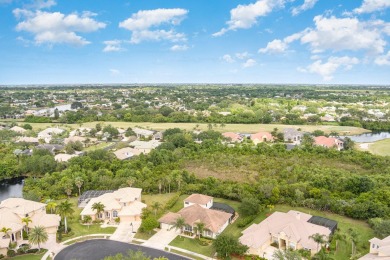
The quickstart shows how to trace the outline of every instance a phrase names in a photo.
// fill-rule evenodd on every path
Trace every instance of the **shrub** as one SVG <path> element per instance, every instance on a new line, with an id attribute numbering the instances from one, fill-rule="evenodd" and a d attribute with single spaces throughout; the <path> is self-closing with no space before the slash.
<path id="1" fill-rule="evenodd" d="M 17 243 L 15 242 L 10 242 L 9 247 L 11 249 L 15 249 L 17 245 Z"/>
<path id="2" fill-rule="evenodd" d="M 23 240 L 28 240 L 28 235 L 26 231 L 24 230 L 23 229 L 22 234 Z"/>
<path id="3" fill-rule="evenodd" d="M 39 250 L 36 248 L 32 249 L 27 250 L 27 253 L 37 253 Z"/>
<path id="4" fill-rule="evenodd" d="M 115 223 L 119 224 L 120 222 L 120 217 L 116 217 L 118 218 L 115 218 Z"/>
<path id="5" fill-rule="evenodd" d="M 0 254 L 0 259 L 3 259 L 5 256 L 2 254 Z"/>
<path id="6" fill-rule="evenodd" d="M 239 228 L 243 228 L 247 226 L 249 224 L 254 220 L 256 216 L 249 216 L 245 217 L 242 217 L 237 220 L 237 227 Z"/>
<path id="7" fill-rule="evenodd" d="M 172 198 L 166 203 L 165 208 L 167 210 L 171 209 L 176 203 L 178 200 L 181 194 L 180 193 L 178 194 Z"/>
<path id="8" fill-rule="evenodd" d="M 201 238 L 199 239 L 198 240 L 199 244 L 202 246 L 207 246 L 211 244 L 212 242 L 212 240 L 205 238 Z"/>
<path id="9" fill-rule="evenodd" d="M 10 257 L 14 257 L 16 254 L 14 250 L 8 250 L 7 252 L 7 256 Z"/>

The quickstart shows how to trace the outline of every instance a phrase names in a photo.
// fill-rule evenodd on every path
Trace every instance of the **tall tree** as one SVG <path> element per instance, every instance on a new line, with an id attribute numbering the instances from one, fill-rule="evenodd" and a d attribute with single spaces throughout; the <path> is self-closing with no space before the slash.
<path id="1" fill-rule="evenodd" d="M 37 226 L 32 229 L 29 235 L 29 241 L 31 244 L 35 244 L 38 245 L 39 252 L 41 250 L 40 245 L 48 240 L 48 234 L 43 226 Z"/>
<path id="2" fill-rule="evenodd" d="M 154 213 L 155 217 L 157 215 L 157 211 L 162 208 L 160 207 L 162 206 L 161 203 L 160 203 L 157 201 L 153 203 L 152 206 L 153 211 L 154 209 Z"/>
<path id="3" fill-rule="evenodd" d="M 196 231 L 199 237 L 200 240 L 201 235 L 202 235 L 205 228 L 205 223 L 201 222 L 196 222 L 195 225 Z"/>
<path id="4" fill-rule="evenodd" d="M 315 242 L 317 243 L 317 251 L 316 249 L 317 253 L 319 251 L 319 247 L 321 244 L 321 247 L 324 242 L 325 244 L 325 240 L 324 235 L 318 234 L 320 233 L 316 233 L 308 237 L 311 239 Z"/>
<path id="5" fill-rule="evenodd" d="M 53 214 L 53 211 L 54 213 L 57 207 L 57 203 L 53 200 L 49 200 L 47 201 L 46 202 L 46 209 L 50 211 L 51 214 Z"/>
<path id="6" fill-rule="evenodd" d="M 71 216 L 74 213 L 73 204 L 67 200 L 59 204 L 58 208 L 58 212 L 60 215 L 64 220 L 65 233 L 69 232 L 68 231 L 67 224 L 67 217 Z"/>
<path id="7" fill-rule="evenodd" d="M 13 229 L 6 227 L 2 227 L 0 230 L 0 232 L 4 233 L 5 235 L 9 236 L 9 232 Z"/>
<path id="8" fill-rule="evenodd" d="M 26 231 L 28 235 L 28 229 L 29 231 L 28 227 L 29 223 L 33 222 L 32 221 L 30 217 L 25 217 L 21 219 L 22 223 L 26 224 L 25 225 Z"/>
<path id="9" fill-rule="evenodd" d="M 186 220 L 182 217 L 178 217 L 173 225 L 173 227 L 180 230 L 180 238 L 181 236 L 181 235 L 186 224 L 185 221 Z"/>
<path id="10" fill-rule="evenodd" d="M 96 214 L 98 215 L 102 212 L 104 212 L 105 205 L 103 203 L 99 202 L 95 202 L 92 206 L 92 209 L 95 210 L 96 210 Z"/>
<path id="11" fill-rule="evenodd" d="M 81 188 L 84 182 L 83 178 L 78 176 L 78 177 L 75 178 L 75 184 L 78 188 L 79 192 L 79 196 L 81 196 Z"/>

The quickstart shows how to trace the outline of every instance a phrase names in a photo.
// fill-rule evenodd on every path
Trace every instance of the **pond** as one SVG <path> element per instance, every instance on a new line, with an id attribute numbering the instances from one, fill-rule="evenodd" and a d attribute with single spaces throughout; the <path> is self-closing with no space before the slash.
<path id="1" fill-rule="evenodd" d="M 367 143 L 374 142 L 385 139 L 390 138 L 390 132 L 371 132 L 373 133 L 367 133 L 358 135 L 350 136 L 347 137 L 351 138 L 354 142 L 363 143 Z"/>
<path id="2" fill-rule="evenodd" d="M 15 178 L 13 179 L 12 179 L 0 181 L 0 201 L 1 201 L 8 198 L 15 197 L 22 198 L 23 196 L 22 192 L 24 184 L 24 179 L 22 178 Z"/>

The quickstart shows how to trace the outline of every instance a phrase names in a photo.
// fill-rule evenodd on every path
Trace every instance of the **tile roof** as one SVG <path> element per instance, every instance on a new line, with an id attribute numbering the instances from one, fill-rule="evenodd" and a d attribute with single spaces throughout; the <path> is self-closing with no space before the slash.
<path id="1" fill-rule="evenodd" d="M 183 200 L 186 202 L 188 202 L 198 204 L 204 205 L 211 201 L 213 198 L 213 197 L 201 194 L 193 194 L 191 195 L 185 199 Z"/>

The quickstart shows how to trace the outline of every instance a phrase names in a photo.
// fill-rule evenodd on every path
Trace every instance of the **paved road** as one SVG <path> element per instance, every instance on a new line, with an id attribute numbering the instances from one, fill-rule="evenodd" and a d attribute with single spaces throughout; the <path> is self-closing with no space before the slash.
<path id="1" fill-rule="evenodd" d="M 141 251 L 153 259 L 153 258 L 162 256 L 166 257 L 171 260 L 190 260 L 187 258 L 159 250 L 136 245 L 129 244 L 110 240 L 100 239 L 96 239 L 83 242 L 77 243 L 66 248 L 60 252 L 55 256 L 54 260 L 100 260 L 105 258 L 106 256 L 115 255 L 119 253 L 126 254 L 128 250 Z"/>

